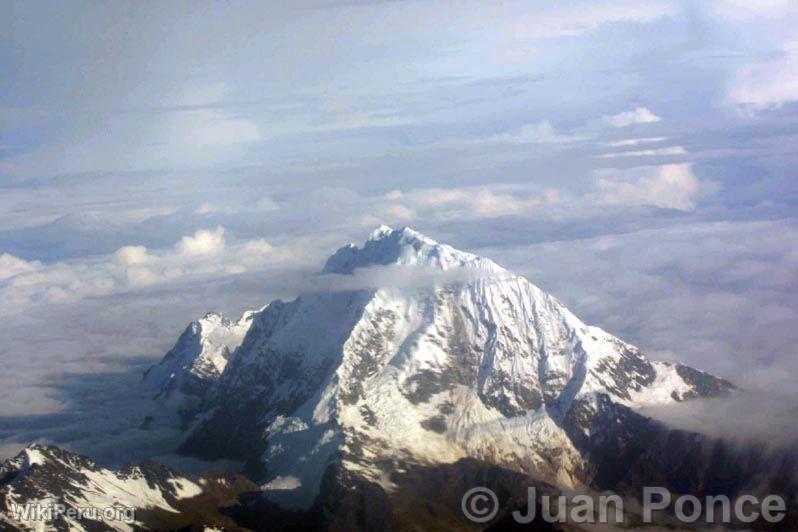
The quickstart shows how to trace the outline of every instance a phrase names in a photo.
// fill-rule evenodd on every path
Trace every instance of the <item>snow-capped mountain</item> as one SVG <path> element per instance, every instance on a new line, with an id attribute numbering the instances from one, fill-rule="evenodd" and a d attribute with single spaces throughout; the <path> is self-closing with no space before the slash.
<path id="1" fill-rule="evenodd" d="M 207 475 L 191 478 L 180 475 L 167 468 L 151 462 L 132 465 L 120 470 L 113 470 L 102 467 L 86 457 L 51 446 L 32 445 L 0 466 L 0 529 L 89 531 L 94 530 L 108 530 L 175 529 L 198 521 L 232 530 L 238 529 L 233 521 L 217 512 L 218 507 L 235 503 L 239 495 L 253 490 L 255 486 L 239 475 Z"/>
<path id="2" fill-rule="evenodd" d="M 307 509 L 317 498 L 330 465 L 392 491 L 391 473 L 408 463 L 427 466 L 474 459 L 569 488 L 592 482 L 595 436 L 632 408 L 724 393 L 733 387 L 727 382 L 686 366 L 648 360 L 633 346 L 596 327 L 584 324 L 550 294 L 488 260 L 438 243 L 410 229 L 378 228 L 363 247 L 345 246 L 330 257 L 321 273 L 332 281 L 327 289 L 305 294 L 290 302 L 275 301 L 223 330 L 246 331 L 242 341 L 233 333 L 198 350 L 197 333 L 183 333 L 191 347 L 182 348 L 183 338 L 148 378 L 174 386 L 163 375 L 187 375 L 210 359 L 228 361 L 203 375 L 203 383 L 217 379 L 202 396 L 181 451 L 206 457 L 242 459 L 274 500 Z M 231 355 L 213 357 L 222 348 Z"/>

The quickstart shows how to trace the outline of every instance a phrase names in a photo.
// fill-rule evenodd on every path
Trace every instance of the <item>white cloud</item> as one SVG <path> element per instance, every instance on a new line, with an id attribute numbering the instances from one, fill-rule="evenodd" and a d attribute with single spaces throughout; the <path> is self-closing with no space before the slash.
<path id="1" fill-rule="evenodd" d="M 214 230 L 197 230 L 193 236 L 183 236 L 176 246 L 177 251 L 182 255 L 188 256 L 209 255 L 213 255 L 223 252 L 225 245 L 224 227 L 219 226 Z"/>
<path id="2" fill-rule="evenodd" d="M 173 282 L 189 276 L 224 276 L 258 269 L 289 258 L 296 252 L 291 249 L 281 252 L 262 239 L 249 240 L 231 246 L 227 244 L 223 226 L 212 230 L 200 229 L 192 235 L 184 236 L 171 248 L 153 251 L 142 245 L 123 246 L 110 255 L 44 264 L 36 262 L 30 263 L 8 254 L 0 255 L 0 313 L 14 311 L 19 307 L 38 302 L 54 302 L 78 299 L 89 296 L 101 296 L 120 291 L 131 290 L 160 283 Z"/>
<path id="3" fill-rule="evenodd" d="M 678 429 L 707 434 L 714 437 L 720 437 L 740 443 L 747 443 L 751 441 L 763 441 L 769 444 L 784 445 L 794 445 L 798 439 L 798 428 L 795 422 L 795 417 L 798 412 L 798 403 L 794 395 L 773 394 L 771 390 L 742 390 L 731 397 L 706 399 L 701 401 L 691 401 L 667 406 L 647 407 L 642 410 L 643 415 L 652 417 Z"/>
<path id="4" fill-rule="evenodd" d="M 578 195 L 557 188 L 533 189 L 519 185 L 496 184 L 492 186 L 413 189 L 405 192 L 393 191 L 389 194 L 394 203 L 408 206 L 415 212 L 418 219 L 447 221 L 452 220 L 473 220 L 512 216 L 545 220 L 575 219 L 595 215 L 605 205 L 648 205 L 687 211 L 695 208 L 699 199 L 715 192 L 720 188 L 720 184 L 713 181 L 701 181 L 695 176 L 690 163 L 616 169 L 604 169 L 596 171 L 595 188 Z M 369 217 L 369 225 L 378 220 L 380 211 L 375 209 L 374 215 Z"/>
<path id="5" fill-rule="evenodd" d="M 513 184 L 497 184 L 489 186 L 416 188 L 406 191 L 393 190 L 375 199 L 359 198 L 367 210 L 361 225 L 374 225 L 396 211 L 412 213 L 405 221 L 417 220 L 438 221 L 491 219 L 506 216 L 515 216 L 532 219 L 549 220 L 575 219 L 595 215 L 606 205 L 648 205 L 687 211 L 695 208 L 699 199 L 715 192 L 720 188 L 720 184 L 713 181 L 701 181 L 695 176 L 690 163 L 616 169 L 604 169 L 593 172 L 597 178 L 592 189 L 578 195 L 567 190 L 550 187 L 542 189 Z M 667 153 L 677 153 L 676 149 Z"/>
<path id="6" fill-rule="evenodd" d="M 37 261 L 29 262 L 14 256 L 8 253 L 0 254 L 0 281 L 6 279 L 10 278 L 23 273 L 33 272 L 41 268 L 41 263 Z"/>
<path id="7" fill-rule="evenodd" d="M 798 38 L 790 42 L 786 43 L 776 58 L 756 62 L 742 67 L 732 76 L 727 96 L 728 103 L 749 107 L 755 110 L 773 108 L 778 108 L 787 103 L 798 101 Z"/>
<path id="8" fill-rule="evenodd" d="M 154 258 L 150 256 L 146 247 L 144 246 L 125 246 L 118 249 L 114 254 L 115 259 L 124 265 L 142 264 L 150 261 Z"/>
<path id="9" fill-rule="evenodd" d="M 616 128 L 626 127 L 635 124 L 640 124 L 660 122 L 661 118 L 645 107 L 636 107 L 635 109 L 619 113 L 615 115 L 608 115 L 601 118 L 601 122 L 609 126 Z"/>
<path id="10" fill-rule="evenodd" d="M 637 175 L 630 178 L 622 176 L 611 177 L 600 177 L 597 182 L 599 201 L 608 204 L 631 205 L 652 205 L 666 208 L 682 210 L 691 210 L 695 208 L 696 202 L 702 194 L 718 186 L 714 183 L 706 183 L 702 185 L 693 173 L 691 164 L 671 164 L 655 167 L 645 167 L 633 170 Z M 612 174 L 614 171 L 603 171 L 599 174 Z"/>

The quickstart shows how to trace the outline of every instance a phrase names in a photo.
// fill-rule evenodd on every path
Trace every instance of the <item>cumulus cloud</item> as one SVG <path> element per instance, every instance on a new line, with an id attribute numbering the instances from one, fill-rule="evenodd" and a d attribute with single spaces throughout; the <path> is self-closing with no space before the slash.
<path id="1" fill-rule="evenodd" d="M 282 258 L 269 243 L 262 239 L 255 239 L 228 246 L 223 226 L 212 229 L 199 229 L 192 235 L 185 235 L 171 248 L 153 251 L 142 245 L 123 246 L 110 255 L 78 260 L 49 263 L 29 263 L 8 254 L 0 255 L 0 293 L 3 297 L 0 311 L 8 312 L 20 305 L 42 302 L 56 302 L 91 296 L 103 296 L 122 290 L 129 290 L 197 275 L 232 275 L 263 267 Z"/>
<path id="2" fill-rule="evenodd" d="M 672 164 L 655 167 L 648 167 L 637 170 L 631 179 L 600 177 L 597 182 L 599 201 L 607 204 L 628 205 L 652 205 L 670 209 L 687 210 L 694 209 L 697 201 L 710 187 L 714 188 L 720 185 L 712 183 L 700 183 L 693 173 L 692 164 Z M 599 174 L 609 174 L 613 172 L 603 171 Z"/>
<path id="3" fill-rule="evenodd" d="M 20 274 L 36 271 L 42 266 L 40 262 L 36 261 L 29 262 L 9 254 L 10 253 L 0 254 L 0 281 L 13 277 Z"/>
<path id="4" fill-rule="evenodd" d="M 613 115 L 608 115 L 601 118 L 601 122 L 609 126 L 616 128 L 621 128 L 636 124 L 656 123 L 661 121 L 661 118 L 645 107 L 636 107 L 634 110 L 626 111 Z"/>
<path id="5" fill-rule="evenodd" d="M 418 188 L 403 192 L 396 190 L 387 194 L 370 219 L 378 219 L 380 210 L 386 210 L 386 205 L 405 206 L 416 214 L 417 218 L 443 221 L 489 219 L 505 216 L 540 219 L 576 219 L 593 216 L 602 205 L 642 205 L 687 211 L 693 210 L 701 198 L 720 190 L 720 184 L 710 180 L 700 180 L 695 176 L 691 163 L 617 169 L 603 169 L 595 172 L 597 178 L 588 191 L 578 194 L 552 187 L 527 187 L 519 185 L 503 185 L 441 188 Z"/>
<path id="6" fill-rule="evenodd" d="M 216 255 L 220 253 L 224 250 L 225 242 L 224 228 L 218 227 L 214 230 L 199 230 L 192 236 L 183 236 L 176 246 L 178 253 L 185 256 Z"/>
<path id="7" fill-rule="evenodd" d="M 145 246 L 125 246 L 118 249 L 114 254 L 114 258 L 122 264 L 126 266 L 129 265 L 141 264 L 149 262 L 155 259 L 149 253 Z"/>

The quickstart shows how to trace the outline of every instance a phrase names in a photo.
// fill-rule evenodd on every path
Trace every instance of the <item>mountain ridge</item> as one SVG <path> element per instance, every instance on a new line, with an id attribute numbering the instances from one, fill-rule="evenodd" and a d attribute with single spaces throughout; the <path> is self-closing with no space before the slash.
<path id="1" fill-rule="evenodd" d="M 182 475 L 167 467 L 150 461 L 139 462 L 116 470 L 103 467 L 87 457 L 51 445 L 33 444 L 22 450 L 17 456 L 0 464 L 0 528 L 19 530 L 116 530 L 120 531 L 172 529 L 190 525 L 198 521 L 230 530 L 241 530 L 233 521 L 217 509 L 235 503 L 240 495 L 258 488 L 240 475 L 225 473 L 210 473 L 195 477 Z"/>

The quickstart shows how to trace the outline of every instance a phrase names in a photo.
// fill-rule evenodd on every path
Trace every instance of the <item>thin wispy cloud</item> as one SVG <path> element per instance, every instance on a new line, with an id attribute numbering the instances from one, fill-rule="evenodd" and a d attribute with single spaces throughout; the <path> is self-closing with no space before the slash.
<path id="1" fill-rule="evenodd" d="M 601 154 L 596 157 L 603 158 L 632 157 L 651 156 L 659 156 L 682 155 L 689 153 L 681 146 L 668 146 L 670 147 L 653 148 L 638 150 L 630 150 L 608 153 Z"/>
<path id="2" fill-rule="evenodd" d="M 645 137 L 643 138 L 635 138 L 625 139 L 613 141 L 608 142 L 607 145 L 613 147 L 619 147 L 636 146 L 642 144 L 660 143 L 668 139 L 665 137 Z"/>

